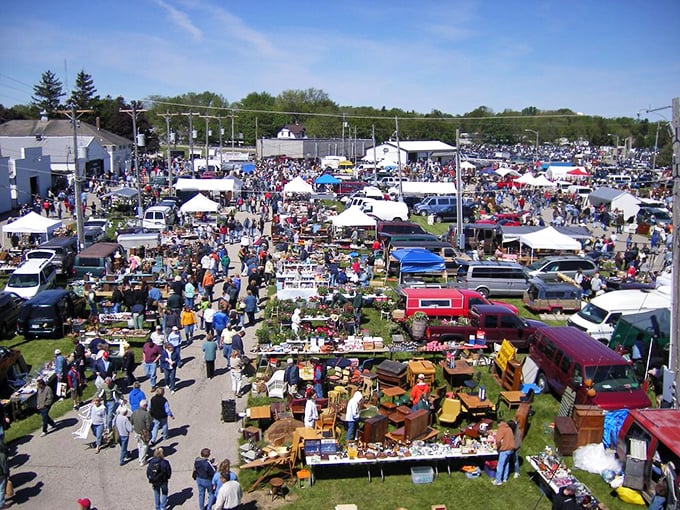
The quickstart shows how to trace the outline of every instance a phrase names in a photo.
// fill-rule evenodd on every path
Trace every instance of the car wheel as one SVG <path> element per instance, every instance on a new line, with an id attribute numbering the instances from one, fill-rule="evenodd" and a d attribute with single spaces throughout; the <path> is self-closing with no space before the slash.
<path id="1" fill-rule="evenodd" d="M 536 380 L 536 384 L 541 391 L 541 393 L 545 393 L 547 391 L 548 385 L 547 379 L 544 373 L 540 372 L 537 376 Z"/>
<path id="2" fill-rule="evenodd" d="M 554 307 L 551 309 L 551 313 L 554 314 L 561 314 L 563 313 L 563 309 L 560 307 Z"/>
<path id="3" fill-rule="evenodd" d="M 397 217 L 393 219 L 393 221 L 400 222 L 404 221 L 401 219 L 403 218 Z"/>
<path id="4" fill-rule="evenodd" d="M 422 217 L 426 217 L 427 215 L 427 211 L 423 210 L 421 212 L 420 210 L 420 214 Z"/>
<path id="5" fill-rule="evenodd" d="M 481 287 L 475 290 L 485 298 L 488 298 L 490 293 L 489 289 L 488 289 L 484 287 Z"/>
<path id="6" fill-rule="evenodd" d="M 437 223 L 441 223 L 442 221 L 442 217 L 440 216 L 435 216 L 435 222 Z"/>

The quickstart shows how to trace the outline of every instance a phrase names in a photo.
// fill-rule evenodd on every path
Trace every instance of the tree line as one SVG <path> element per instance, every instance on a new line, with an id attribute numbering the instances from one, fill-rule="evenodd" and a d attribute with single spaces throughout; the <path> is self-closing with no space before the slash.
<path id="1" fill-rule="evenodd" d="M 438 140 L 455 145 L 457 129 L 470 135 L 474 142 L 506 145 L 535 143 L 535 134 L 525 130 L 539 131 L 541 143 L 552 142 L 565 138 L 571 141 L 585 140 L 595 145 L 614 145 L 616 141 L 632 137 L 633 148 L 654 148 L 657 137 L 660 153 L 656 161 L 660 165 L 671 164 L 672 146 L 667 127 L 645 119 L 627 117 L 609 118 L 577 114 L 570 109 L 544 110 L 528 107 L 518 111 L 507 109 L 499 113 L 483 105 L 462 115 L 452 115 L 438 110 L 422 113 L 394 108 L 362 106 L 340 106 L 322 90 L 311 88 L 303 90 L 286 90 L 275 96 L 267 92 L 252 92 L 238 101 L 229 101 L 222 95 L 208 91 L 197 93 L 191 92 L 171 97 L 153 95 L 141 102 L 134 101 L 137 110 L 146 109 L 137 116 L 138 131 L 146 136 L 147 152 L 157 152 L 167 139 L 167 116 L 175 144 L 188 144 L 190 135 L 188 113 L 192 113 L 192 128 L 195 133 L 194 144 L 204 146 L 206 138 L 206 116 L 208 117 L 209 143 L 213 146 L 219 142 L 221 125 L 223 131 L 222 142 L 228 146 L 231 140 L 233 120 L 235 141 L 254 146 L 255 138 L 273 138 L 284 125 L 298 123 L 303 125 L 308 138 L 339 138 L 344 129 L 345 138 L 371 138 L 374 131 L 377 144 L 393 138 L 396 130 L 395 117 L 399 119 L 399 136 L 401 140 Z M 133 140 L 131 116 L 121 111 L 132 109 L 133 102 L 121 97 L 99 96 L 92 76 L 82 70 L 77 74 L 73 91 L 67 96 L 60 81 L 50 69 L 41 75 L 40 82 L 34 86 L 30 104 L 6 108 L 0 104 L 0 122 L 16 119 L 38 119 L 43 112 L 50 118 L 59 118 L 58 111 L 64 109 L 93 110 L 80 116 L 82 121 L 94 124 L 98 117 L 101 128 Z"/>

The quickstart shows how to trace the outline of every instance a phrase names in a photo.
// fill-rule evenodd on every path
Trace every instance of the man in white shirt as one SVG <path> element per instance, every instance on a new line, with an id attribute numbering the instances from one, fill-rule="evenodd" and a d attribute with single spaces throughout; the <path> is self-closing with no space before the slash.
<path id="1" fill-rule="evenodd" d="M 239 482 L 235 480 L 228 480 L 229 474 L 221 473 L 220 478 L 222 482 L 222 487 L 218 490 L 217 499 L 213 507 L 213 510 L 229 510 L 237 508 L 241 504 L 242 492 Z"/>
<path id="2" fill-rule="evenodd" d="M 150 337 L 152 341 L 155 345 L 162 347 L 165 341 L 165 336 L 162 332 L 161 327 L 160 325 L 157 325 L 155 331 L 151 333 Z"/>

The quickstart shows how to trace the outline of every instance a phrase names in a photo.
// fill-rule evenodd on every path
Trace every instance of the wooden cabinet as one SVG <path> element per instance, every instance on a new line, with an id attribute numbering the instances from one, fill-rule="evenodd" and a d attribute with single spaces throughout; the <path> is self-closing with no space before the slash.
<path id="1" fill-rule="evenodd" d="M 388 427 L 388 420 L 386 416 L 382 415 L 378 415 L 366 420 L 363 426 L 362 441 L 365 443 L 373 442 L 374 443 L 383 443 Z"/>
<path id="2" fill-rule="evenodd" d="M 557 416 L 555 420 L 554 439 L 555 445 L 561 455 L 571 455 L 577 446 L 577 430 L 571 417 L 565 417 Z"/>
<path id="3" fill-rule="evenodd" d="M 512 359 L 507 362 L 505 370 L 503 372 L 501 380 L 501 384 L 504 389 L 510 391 L 516 391 L 520 389 L 522 381 L 522 376 L 521 363 L 516 360 Z"/>
<path id="4" fill-rule="evenodd" d="M 602 410 L 596 406 L 582 405 L 574 405 L 573 418 L 574 424 L 577 430 L 577 446 L 582 446 L 588 444 L 601 442 L 604 428 L 604 414 Z"/>

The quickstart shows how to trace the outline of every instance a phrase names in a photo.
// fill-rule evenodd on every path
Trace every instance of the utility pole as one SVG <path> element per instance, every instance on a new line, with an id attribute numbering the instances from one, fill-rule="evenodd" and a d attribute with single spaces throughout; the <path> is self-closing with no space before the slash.
<path id="1" fill-rule="evenodd" d="M 672 242 L 672 282 L 671 345 L 669 356 L 669 367 L 674 375 L 674 407 L 680 407 L 677 391 L 680 390 L 680 319 L 679 315 L 680 305 L 680 239 L 679 235 L 680 231 L 680 98 L 676 97 L 672 101 L 671 139 L 673 150 L 672 173 L 673 204 L 672 217 L 673 221 Z"/>
<path id="2" fill-rule="evenodd" d="M 74 163 L 74 188 L 76 216 L 76 230 L 79 250 L 84 248 L 84 233 L 83 228 L 84 222 L 81 197 L 82 189 L 82 181 L 83 177 L 79 171 L 78 160 L 78 148 L 77 125 L 79 117 L 85 113 L 92 113 L 94 110 L 76 110 L 75 104 L 72 104 L 70 110 L 62 110 L 56 112 L 66 116 L 73 123 L 73 150 L 72 148 Z"/>
<path id="3" fill-rule="evenodd" d="M 145 109 L 137 109 L 135 101 L 132 101 L 132 109 L 126 110 L 122 109 L 118 111 L 129 114 L 132 118 L 133 135 L 134 143 L 134 162 L 136 174 L 137 187 L 138 217 L 142 220 L 143 211 L 143 207 L 141 191 L 141 176 L 139 171 L 138 148 L 139 143 L 137 129 L 137 114 L 148 111 Z"/>
<path id="4" fill-rule="evenodd" d="M 373 178 L 373 182 L 374 186 L 377 186 L 377 163 L 376 146 L 375 131 L 375 127 L 373 123 L 372 128 L 372 135 L 373 153 L 374 159 Z"/>
<path id="5" fill-rule="evenodd" d="M 173 183 L 173 173 L 172 162 L 170 152 L 171 135 L 170 134 L 170 117 L 177 114 L 170 114 L 166 109 L 166 114 L 158 114 L 165 119 L 166 123 L 166 153 L 168 176 L 168 182 L 171 193 L 174 188 Z"/>
<path id="6" fill-rule="evenodd" d="M 220 162 L 220 169 L 222 169 L 223 161 L 223 140 L 224 130 L 222 126 L 222 117 L 216 117 L 218 121 L 219 131 L 219 140 Z"/>
<path id="7" fill-rule="evenodd" d="M 398 118 L 399 117 L 395 116 L 395 125 L 396 131 L 395 129 L 397 148 L 397 160 L 399 180 L 399 201 L 403 201 L 403 190 L 402 169 L 400 153 L 400 142 L 399 133 Z"/>
<path id="8" fill-rule="evenodd" d="M 231 119 L 231 147 L 232 159 L 235 152 L 234 140 L 235 136 L 234 129 L 234 119 L 239 116 L 234 114 L 234 110 L 232 108 L 229 116 Z"/>
<path id="9" fill-rule="evenodd" d="M 456 201 L 456 214 L 457 218 L 456 222 L 457 234 L 456 245 L 462 252 L 465 247 L 465 243 L 463 229 L 463 204 L 461 167 L 460 154 L 460 130 L 458 127 L 456 130 L 456 188 L 457 192 Z"/>
<path id="10" fill-rule="evenodd" d="M 193 140 L 194 136 L 193 123 L 193 114 L 191 111 L 188 113 L 189 119 L 189 158 L 191 173 L 192 178 L 195 178 L 195 171 L 193 153 Z"/>

